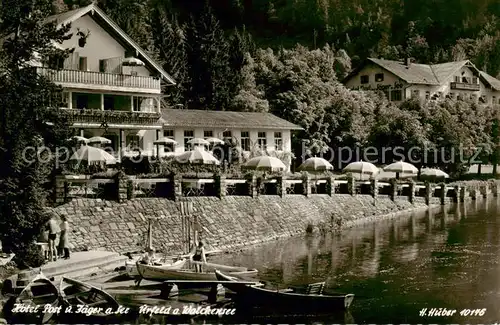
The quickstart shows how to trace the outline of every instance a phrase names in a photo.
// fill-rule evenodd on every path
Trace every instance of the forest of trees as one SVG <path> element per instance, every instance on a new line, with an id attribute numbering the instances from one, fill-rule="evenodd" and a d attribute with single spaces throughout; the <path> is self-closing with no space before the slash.
<path id="1" fill-rule="evenodd" d="M 227 37 L 236 29 L 249 31 L 259 47 L 266 48 L 293 47 L 298 43 L 311 48 L 320 48 L 327 44 L 346 50 L 355 65 L 366 57 L 381 57 L 392 59 L 410 56 L 422 63 L 435 63 L 460 59 L 466 57 L 474 62 L 478 68 L 496 77 L 500 71 L 499 25 L 500 7 L 497 0 L 426 0 L 412 1 L 390 0 L 197 0 L 190 1 L 178 0 L 138 0 L 98 0 L 98 4 L 129 33 L 147 47 L 156 43 L 158 49 L 157 33 L 168 29 L 172 32 L 184 31 L 183 36 L 188 37 L 186 30 L 196 19 L 207 3 L 212 7 L 214 16 Z M 87 4 L 90 0 L 57 0 L 57 10 L 73 8 Z"/>
<path id="2" fill-rule="evenodd" d="M 382 57 L 395 60 L 410 57 L 418 62 L 433 63 L 469 59 L 480 69 L 496 77 L 500 71 L 500 42 L 499 23 L 500 7 L 494 0 L 424 0 L 420 1 L 380 0 L 212 0 L 205 1 L 159 0 L 103 0 L 97 3 L 126 31 L 150 51 L 177 80 L 179 86 L 168 91 L 170 105 L 181 104 L 188 108 L 222 110 L 268 111 L 303 127 L 305 131 L 294 136 L 295 156 L 302 155 L 303 140 L 308 146 L 310 154 L 318 154 L 330 148 L 347 147 L 354 148 L 390 146 L 406 148 L 405 155 L 415 154 L 407 152 L 411 147 L 446 148 L 448 156 L 458 155 L 449 148 L 462 146 L 469 156 L 480 147 L 484 162 L 496 161 L 496 107 L 484 107 L 471 102 L 446 100 L 438 102 L 421 102 L 410 100 L 397 107 L 377 93 L 350 91 L 340 81 L 366 57 Z M 464 162 L 449 163 L 450 157 L 422 164 L 439 166 L 451 172 L 464 171 Z M 55 10 L 73 9 L 88 3 L 76 0 L 57 0 Z"/>
<path id="3" fill-rule="evenodd" d="M 463 171 L 467 164 L 463 160 L 450 163 L 450 156 L 466 153 L 469 158 L 480 149 L 483 162 L 496 162 L 497 107 L 480 106 L 472 102 L 448 100 L 425 102 L 409 100 L 398 106 L 376 93 L 352 91 L 342 85 L 341 80 L 366 57 L 382 57 L 395 60 L 410 57 L 418 62 L 436 63 L 469 58 L 478 68 L 496 76 L 500 71 L 499 22 L 500 8 L 493 0 L 425 0 L 416 2 L 368 0 L 209 0 L 191 1 L 169 0 L 99 0 L 98 5 L 126 31 L 154 56 L 177 81 L 177 87 L 168 89 L 168 103 L 194 109 L 260 111 L 271 112 L 303 127 L 304 131 L 293 136 L 294 152 L 298 164 L 303 157 L 303 144 L 307 144 L 308 154 L 322 154 L 330 148 L 403 147 L 405 156 L 416 155 L 408 150 L 413 147 L 444 148 L 447 156 L 421 165 L 435 165 L 454 173 Z M 88 5 L 89 0 L 54 0 L 53 13 Z"/>

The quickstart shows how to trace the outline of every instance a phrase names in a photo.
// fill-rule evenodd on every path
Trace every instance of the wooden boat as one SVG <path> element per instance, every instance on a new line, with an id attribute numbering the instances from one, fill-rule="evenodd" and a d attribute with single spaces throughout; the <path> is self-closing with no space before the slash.
<path id="1" fill-rule="evenodd" d="M 59 290 L 62 301 L 65 307 L 72 306 L 72 312 L 69 316 L 73 315 L 79 305 L 83 305 L 87 307 L 102 308 L 100 312 L 92 313 L 91 317 L 103 318 L 111 316 L 104 312 L 107 308 L 111 308 L 113 312 L 118 309 L 119 305 L 113 297 L 104 291 L 91 285 L 74 279 L 62 277 Z"/>
<path id="2" fill-rule="evenodd" d="M 28 307 L 35 307 L 39 306 L 37 312 L 33 313 L 22 312 L 18 313 L 11 313 L 15 323 L 29 323 L 44 324 L 50 321 L 56 313 L 56 310 L 60 303 L 58 289 L 52 282 L 41 273 L 40 273 L 27 285 L 15 299 L 14 303 L 17 304 Z M 45 310 L 46 305 L 51 306 L 50 310 Z"/>
<path id="3" fill-rule="evenodd" d="M 13 253 L 8 254 L 4 253 L 0 253 L 0 266 L 6 265 L 8 263 L 14 258 L 15 254 Z"/>
<path id="4" fill-rule="evenodd" d="M 171 260 L 171 261 L 158 260 L 156 263 L 161 267 L 166 269 L 177 270 L 182 269 L 185 265 L 187 261 L 188 260 L 184 258 L 176 261 Z M 139 262 L 141 258 L 134 260 L 127 260 L 125 263 L 126 272 L 130 277 L 134 277 L 139 276 L 139 274 L 136 266 L 137 262 Z"/>
<path id="5" fill-rule="evenodd" d="M 249 270 L 247 267 L 233 266 L 219 264 L 207 262 L 193 261 L 191 259 L 190 264 L 193 265 L 198 265 L 202 266 L 204 272 L 212 272 L 212 273 L 216 270 L 218 270 L 222 272 L 231 273 L 248 272 Z M 252 275 L 256 275 L 259 271 L 255 269 L 252 269 L 252 271 L 256 271 L 251 273 Z"/>
<path id="6" fill-rule="evenodd" d="M 235 282 L 235 284 L 227 283 L 223 283 L 224 286 L 237 294 L 235 300 L 238 306 L 242 306 L 248 309 L 257 308 L 279 313 L 291 313 L 296 315 L 333 313 L 344 310 L 349 308 L 354 298 L 354 294 L 332 295 L 323 295 L 323 291 L 325 283 L 321 282 L 308 285 L 306 289 L 302 291 L 289 288 L 281 290 L 266 289 L 263 285 L 239 285 L 237 279 L 218 271 L 214 271 L 218 281 L 228 281 Z"/>
<path id="7" fill-rule="evenodd" d="M 187 269 L 174 270 L 170 269 L 165 269 L 159 266 L 142 264 L 138 262 L 136 267 L 141 278 L 154 281 L 177 280 L 188 280 L 211 281 L 217 280 L 214 271 L 209 271 L 197 272 L 193 270 Z M 234 267 L 233 271 L 227 273 L 231 275 L 239 278 L 253 276 L 258 273 L 258 269 L 250 269 L 243 267 Z"/>

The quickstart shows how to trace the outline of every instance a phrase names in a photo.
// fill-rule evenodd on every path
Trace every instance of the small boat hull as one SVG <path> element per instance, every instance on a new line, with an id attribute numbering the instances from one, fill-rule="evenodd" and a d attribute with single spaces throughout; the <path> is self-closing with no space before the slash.
<path id="1" fill-rule="evenodd" d="M 67 315 L 74 318 L 74 313 L 79 305 L 84 305 L 87 307 L 101 308 L 102 312 L 96 312 L 86 317 L 86 319 L 93 318 L 106 318 L 111 316 L 103 312 L 108 308 L 112 308 L 113 312 L 117 310 L 119 306 L 118 302 L 110 295 L 104 291 L 91 285 L 74 279 L 62 277 L 59 288 L 61 299 L 66 307 L 71 306 L 72 308 L 72 313 Z"/>
<path id="2" fill-rule="evenodd" d="M 128 276 L 133 277 L 139 276 L 139 273 L 137 269 L 137 262 L 140 260 L 129 260 L 125 262 L 126 273 L 127 271 Z M 187 261 L 187 259 L 183 259 L 170 263 L 166 263 L 159 265 L 157 265 L 165 269 L 178 270 L 182 269 L 185 265 Z"/>
<path id="3" fill-rule="evenodd" d="M 235 301 L 240 309 L 247 310 L 257 309 L 264 311 L 283 314 L 309 315 L 327 314 L 347 310 L 350 306 L 354 298 L 354 294 L 336 295 L 311 294 L 299 293 L 293 289 L 277 290 L 267 289 L 260 285 L 241 285 L 232 277 L 217 271 L 214 273 L 219 281 L 228 281 L 235 282 L 235 284 L 229 283 L 222 284 L 230 290 L 236 293 Z"/>
<path id="4" fill-rule="evenodd" d="M 139 273 L 141 278 L 148 280 L 156 281 L 177 280 L 187 280 L 210 281 L 215 281 L 217 280 L 216 276 L 214 272 L 197 272 L 193 270 L 188 270 L 184 269 L 178 270 L 164 269 L 160 267 L 152 265 L 137 263 L 137 269 Z M 246 269 L 245 271 L 233 272 L 228 273 L 232 276 L 241 277 L 253 276 L 257 274 L 259 270 L 253 269 Z"/>
<path id="5" fill-rule="evenodd" d="M 53 283 L 42 274 L 39 274 L 29 283 L 13 301 L 16 304 L 20 304 L 24 306 L 30 306 L 35 307 L 39 305 L 38 312 L 32 313 L 28 313 L 24 312 L 20 313 L 12 313 L 11 315 L 14 323 L 29 323 L 44 324 L 48 322 L 52 319 L 56 312 L 55 312 L 60 303 L 58 289 Z M 51 312 L 44 312 L 49 304 Z"/>

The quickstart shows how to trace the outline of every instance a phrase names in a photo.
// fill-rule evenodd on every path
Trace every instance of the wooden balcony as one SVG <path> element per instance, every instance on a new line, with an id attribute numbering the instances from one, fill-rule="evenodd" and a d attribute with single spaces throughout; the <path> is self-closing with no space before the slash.
<path id="1" fill-rule="evenodd" d="M 141 112 L 119 111 L 96 110 L 88 109 L 81 110 L 77 109 L 71 109 L 62 108 L 57 109 L 57 113 L 67 117 L 69 122 L 76 127 L 87 127 L 91 128 L 100 127 L 119 128 L 142 129 L 160 129 L 162 126 L 160 119 L 161 114 L 154 112 Z"/>
<path id="2" fill-rule="evenodd" d="M 478 84 L 467 83 L 451 82 L 451 89 L 462 90 L 480 91 L 480 85 Z"/>
<path id="3" fill-rule="evenodd" d="M 161 94 L 161 86 L 160 79 L 155 77 L 105 73 L 90 71 L 68 70 L 63 69 L 57 70 L 46 68 L 37 68 L 38 73 L 54 82 L 55 83 L 67 88 L 102 90 L 129 92 L 138 93 Z"/>

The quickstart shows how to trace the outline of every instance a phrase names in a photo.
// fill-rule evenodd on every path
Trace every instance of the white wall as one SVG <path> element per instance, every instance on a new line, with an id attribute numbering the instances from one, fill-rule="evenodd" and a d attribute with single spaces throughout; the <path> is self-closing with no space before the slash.
<path id="1" fill-rule="evenodd" d="M 222 139 L 222 134 L 225 129 L 221 128 L 184 128 L 177 127 L 173 128 L 164 128 L 164 130 L 174 130 L 174 140 L 178 142 L 178 144 L 175 148 L 175 153 L 177 154 L 185 151 L 184 144 L 184 130 L 194 130 L 194 137 L 203 139 L 205 130 L 209 131 L 209 130 L 213 131 L 213 137 L 220 138 Z M 291 152 L 291 130 L 262 130 L 254 129 L 252 130 L 248 130 L 250 136 L 251 145 L 258 145 L 257 137 L 259 131 L 266 132 L 266 138 L 269 151 L 274 151 L 274 132 L 282 132 L 283 150 L 285 152 Z M 147 151 L 151 150 L 156 156 L 156 146 L 152 144 L 156 137 L 156 130 L 147 130 L 144 134 L 143 141 L 144 145 L 143 149 Z M 233 129 L 229 129 L 232 133 L 232 137 L 239 143 L 241 143 L 241 132 L 247 130 Z M 163 130 L 161 130 L 160 137 L 163 137 Z M 160 154 L 162 154 L 162 146 L 160 146 Z"/>
<path id="2" fill-rule="evenodd" d="M 437 86 L 419 84 L 405 85 L 409 86 L 405 91 L 405 96 L 403 100 L 412 96 L 414 90 L 419 90 L 420 99 L 425 99 L 426 93 L 428 90 L 430 98 L 441 91 L 443 98 L 451 92 L 455 94 L 455 96 L 459 95 L 468 98 L 474 93 L 478 98 L 483 95 L 487 95 L 487 103 L 492 104 L 492 96 L 496 97 L 497 104 L 500 103 L 500 92 L 489 89 L 480 79 L 480 91 L 451 89 L 451 83 L 455 81 L 455 76 L 474 78 L 473 70 L 466 65 L 456 72 L 446 80 L 441 83 L 441 85 Z M 375 64 L 368 64 L 355 76 L 346 82 L 346 87 L 350 88 L 373 89 L 377 89 L 378 86 L 385 86 L 392 85 L 397 82 L 401 82 L 398 77 Z M 375 73 L 384 73 L 384 80 L 381 82 L 375 82 Z M 369 83 L 365 84 L 362 84 L 360 79 L 362 75 L 369 75 Z"/>
<path id="3" fill-rule="evenodd" d="M 63 42 L 62 46 L 65 48 L 74 48 L 80 57 L 87 57 L 87 70 L 99 72 L 99 60 L 121 57 L 124 58 L 126 53 L 125 48 L 99 25 L 94 20 L 89 14 L 78 19 L 72 23 L 71 28 L 72 38 Z M 149 76 L 150 72 L 144 67 L 123 67 L 123 74 L 130 74 L 130 71 L 136 71 L 139 76 Z M 76 35 L 79 29 L 84 33 L 91 32 L 84 47 L 80 47 L 78 44 L 79 37 Z"/>
<path id="4" fill-rule="evenodd" d="M 376 90 L 378 85 L 386 86 L 393 85 L 400 80 L 400 78 L 386 70 L 377 65 L 370 63 L 360 70 L 358 74 L 354 76 L 345 84 L 347 88 L 364 87 L 369 87 Z M 384 74 L 384 80 L 380 82 L 375 82 L 375 74 L 382 73 Z M 369 75 L 369 83 L 361 84 L 361 75 Z"/>

